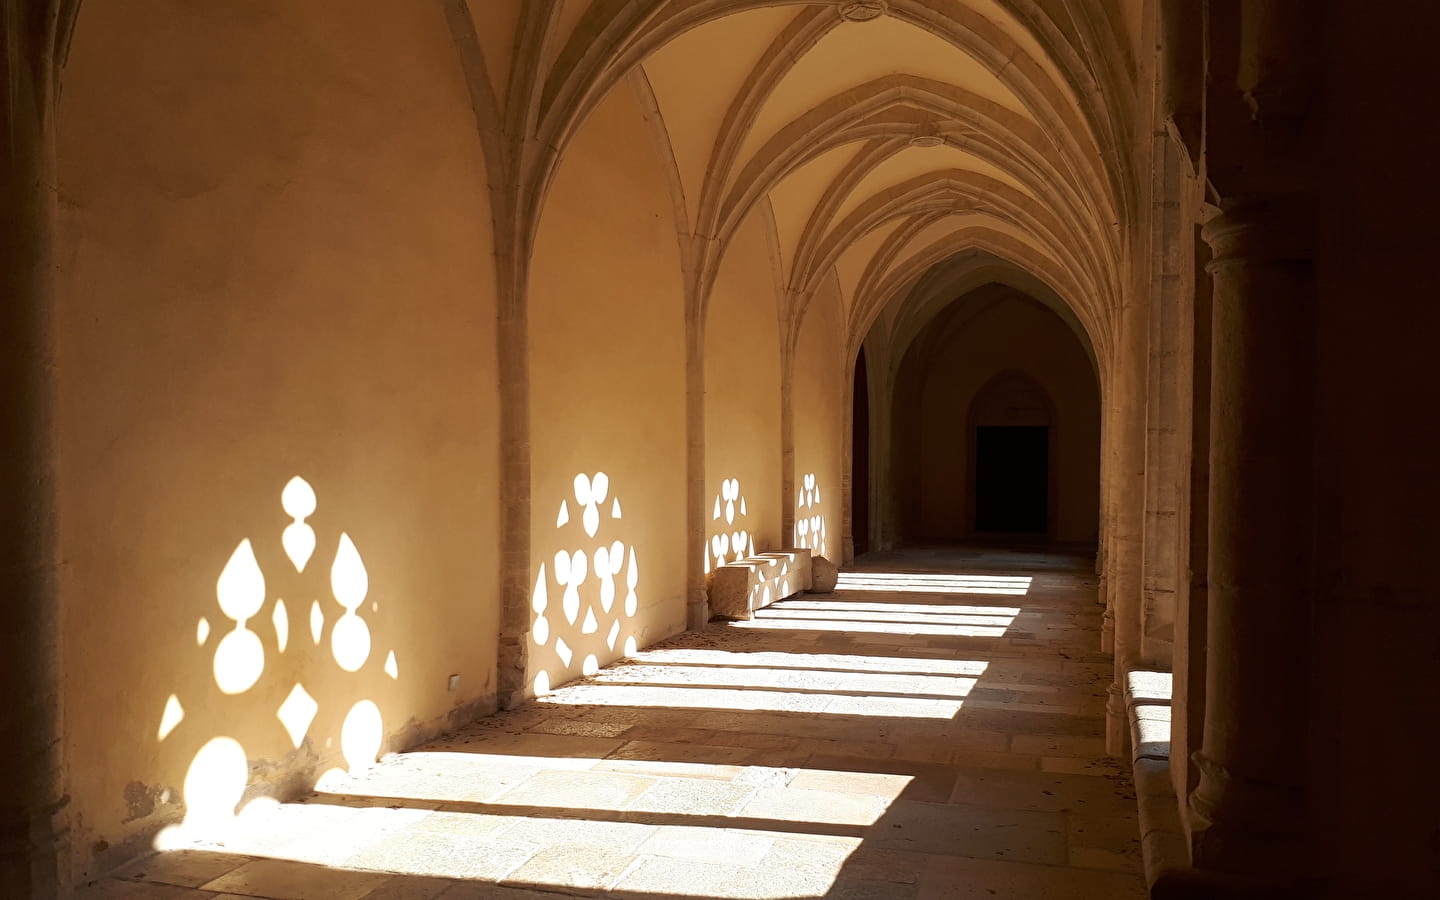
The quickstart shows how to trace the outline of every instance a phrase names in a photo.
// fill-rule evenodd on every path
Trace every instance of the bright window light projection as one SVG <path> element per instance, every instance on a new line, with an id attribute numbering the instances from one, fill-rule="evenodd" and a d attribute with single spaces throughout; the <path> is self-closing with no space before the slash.
<path id="1" fill-rule="evenodd" d="M 935 649 L 929 641 L 893 640 L 884 632 L 925 627 L 950 636 L 1004 630 L 1021 610 L 1004 599 L 937 595 L 933 588 L 957 582 L 903 573 L 860 573 L 856 579 L 903 585 L 892 590 L 858 590 L 776 603 L 765 627 L 801 622 L 847 635 L 847 642 L 827 653 L 823 642 L 770 642 L 752 632 L 735 644 L 661 647 L 641 653 L 536 702 L 548 722 L 566 726 L 553 732 L 494 733 L 401 755 L 356 777 L 321 784 L 320 798 L 243 818 L 221 848 L 226 852 L 377 872 L 487 882 L 502 878 L 540 890 L 661 896 L 787 898 L 835 896 L 853 850 L 876 835 L 895 836 L 885 815 L 916 777 L 833 761 L 773 767 L 762 759 L 742 769 L 732 757 L 691 743 L 685 755 L 674 756 L 661 736 L 637 740 L 635 756 L 612 753 L 616 743 L 563 736 L 606 733 L 618 722 L 650 721 L 641 710 L 696 710 L 717 746 L 730 751 L 730 734 L 830 734 L 862 740 L 875 729 L 901 729 L 949 745 L 949 724 L 967 706 L 994 709 L 997 701 L 975 690 L 989 664 Z M 605 615 L 602 581 L 613 557 L 604 515 L 589 535 L 572 499 L 567 545 L 547 565 L 537 615 L 551 620 L 544 648 L 561 646 L 580 664 L 608 621 L 628 627 L 619 593 Z M 696 864 L 695 847 L 727 863 L 748 860 L 688 891 L 646 891 L 618 881 L 617 856 L 635 856 L 641 867 L 658 858 L 686 878 Z M 804 840 L 804 883 L 775 876 L 791 862 L 767 856 L 782 841 Z M 205 758 L 223 789 L 225 767 L 244 764 L 234 747 L 219 744 Z M 1007 591 L 1024 591 L 1026 582 L 1001 576 L 964 576 L 962 582 Z M 375 746 L 346 728 L 345 755 L 371 756 Z M 593 851 L 613 838 L 634 848 L 629 854 Z M 585 635 L 585 611 L 595 609 L 601 629 Z M 574 584 L 579 598 L 567 614 L 562 594 Z M 234 806 L 238 795 L 221 793 L 217 804 Z"/>
<path id="2" fill-rule="evenodd" d="M 721 489 L 714 499 L 711 525 L 705 558 L 705 573 L 709 574 L 715 567 L 755 555 L 754 540 L 745 524 L 748 517 L 748 504 L 742 492 L 739 479 L 728 478 L 722 481 Z"/>
<path id="3" fill-rule="evenodd" d="M 292 521 L 265 543 L 266 554 L 258 554 L 250 538 L 240 540 L 219 573 L 215 589 L 218 612 L 200 616 L 194 633 L 199 652 L 212 652 L 213 685 L 200 685 L 201 697 L 168 696 L 157 731 L 157 741 L 186 741 L 198 744 L 184 783 L 185 821 L 161 832 L 155 841 L 158 849 L 185 845 L 234 824 L 249 778 L 249 754 L 236 738 L 212 731 L 228 731 L 239 721 L 253 734 L 256 716 L 271 722 L 283 747 L 299 750 L 308 743 L 324 764 L 342 764 L 353 773 L 374 765 L 382 747 L 385 730 L 379 706 L 371 698 L 356 698 L 353 692 L 377 681 L 369 668 L 393 681 L 400 675 L 393 649 L 382 663 L 373 652 L 372 624 L 365 617 L 378 611 L 374 602 L 366 609 L 370 578 L 358 547 L 348 533 L 340 532 L 328 575 L 330 600 L 322 602 L 323 575 L 309 568 L 320 540 L 308 521 L 318 510 L 317 494 L 305 479 L 295 476 L 282 488 L 279 504 Z M 318 690 L 304 682 L 330 665 L 358 679 L 347 689 Z M 307 617 L 311 642 L 292 641 L 292 613 Z M 295 585 L 298 576 L 306 599 L 290 603 L 276 595 L 277 585 Z M 267 578 L 260 559 L 288 561 L 293 571 Z M 278 706 L 267 707 L 282 686 L 265 681 L 296 677 Z M 282 755 L 278 747 L 254 748 L 266 755 Z M 315 684 L 335 684 L 333 677 L 313 678 Z M 211 651 L 210 640 L 217 631 L 221 636 Z"/>
<path id="4" fill-rule="evenodd" d="M 826 519 L 822 512 L 822 495 L 815 473 L 809 473 L 803 477 L 797 499 L 797 514 L 795 526 L 795 546 L 804 549 L 810 549 L 818 556 L 827 556 L 828 551 Z"/>
<path id="5" fill-rule="evenodd" d="M 609 477 L 604 471 L 591 474 L 581 473 L 573 478 L 571 495 L 561 500 L 556 518 L 557 543 L 564 547 L 538 569 L 532 596 L 533 688 L 537 696 L 572 678 L 597 673 L 602 664 L 637 651 L 634 621 L 639 608 L 639 571 L 636 550 L 613 535 L 624 515 L 619 498 L 611 495 Z"/>
<path id="6" fill-rule="evenodd" d="M 837 590 L 863 591 L 896 591 L 944 594 L 984 594 L 1022 596 L 1027 595 L 1032 579 L 1028 576 L 960 575 L 859 572 L 845 572 L 838 577 Z"/>

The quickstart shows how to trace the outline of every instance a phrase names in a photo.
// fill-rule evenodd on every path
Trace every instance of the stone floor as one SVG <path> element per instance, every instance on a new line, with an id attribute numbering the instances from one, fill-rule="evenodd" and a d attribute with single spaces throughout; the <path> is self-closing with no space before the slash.
<path id="1" fill-rule="evenodd" d="M 934 549 L 864 556 L 832 595 L 803 595 L 770 607 L 749 623 L 716 624 L 656 646 L 515 711 L 491 717 L 434 744 L 392 758 L 346 783 L 270 810 L 241 835 L 143 859 L 81 895 L 104 898 L 346 900 L 407 900 L 554 896 L 772 898 L 951 898 L 1070 900 L 1142 898 L 1135 803 L 1126 771 L 1103 756 L 1102 717 L 1111 664 L 1098 652 L 1100 615 L 1088 558 L 1053 553 Z"/>

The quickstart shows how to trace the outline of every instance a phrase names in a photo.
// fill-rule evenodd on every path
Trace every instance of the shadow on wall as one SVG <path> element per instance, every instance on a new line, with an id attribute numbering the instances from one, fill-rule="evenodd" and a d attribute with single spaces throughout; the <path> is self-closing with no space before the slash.
<path id="1" fill-rule="evenodd" d="M 748 507 L 738 479 L 728 478 L 723 481 L 720 493 L 714 498 L 711 527 L 705 557 L 705 571 L 707 575 L 716 567 L 755 555 L 754 538 L 746 526 L 748 515 Z"/>
<path id="2" fill-rule="evenodd" d="M 538 696 L 578 675 L 592 675 L 615 658 L 634 655 L 638 650 L 633 621 L 639 607 L 637 591 L 639 572 L 635 549 L 616 539 L 606 544 L 603 525 L 624 518 L 619 497 L 611 497 L 607 473 L 600 472 L 593 475 L 579 474 L 573 480 L 574 514 L 569 496 L 560 501 L 556 522 L 558 549 L 549 568 L 541 563 L 532 596 L 532 666 L 534 691 Z M 619 595 L 622 579 L 625 593 L 622 600 Z"/>
<path id="3" fill-rule="evenodd" d="M 317 513 L 318 499 L 310 483 L 297 475 L 284 486 L 279 503 L 291 522 L 276 534 L 241 539 L 216 580 L 216 604 L 195 622 L 196 652 L 211 656 L 208 678 L 183 678 L 165 703 L 155 736 L 160 744 L 183 742 L 196 748 L 181 789 L 184 820 L 161 831 L 154 844 L 164 850 L 223 833 L 240 815 L 275 805 L 274 796 L 304 791 L 344 767 L 353 773 L 373 765 L 384 747 L 386 728 L 376 696 L 401 676 L 395 652 L 377 649 L 374 633 L 392 606 L 369 596 L 369 577 L 358 546 L 342 531 L 323 557 L 314 557 L 321 540 L 308 520 Z M 282 761 L 263 759 L 260 754 L 282 742 L 293 751 Z M 328 565 L 328 590 L 317 583 Z"/>
<path id="4" fill-rule="evenodd" d="M 804 476 L 797 500 L 797 514 L 795 526 L 795 547 L 812 550 L 814 555 L 828 557 L 826 517 L 823 513 L 821 490 L 814 472 Z"/>

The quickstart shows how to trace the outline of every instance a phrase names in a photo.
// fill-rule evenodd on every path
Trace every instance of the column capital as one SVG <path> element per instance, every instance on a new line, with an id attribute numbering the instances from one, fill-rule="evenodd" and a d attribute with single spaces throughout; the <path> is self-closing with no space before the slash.
<path id="1" fill-rule="evenodd" d="M 1237 261 L 1284 261 L 1305 262 L 1313 258 L 1313 222 L 1312 205 L 1309 196 L 1297 193 L 1247 197 L 1223 204 L 1219 213 L 1208 220 L 1202 228 L 1202 236 L 1214 253 L 1206 270 L 1212 273 Z"/>

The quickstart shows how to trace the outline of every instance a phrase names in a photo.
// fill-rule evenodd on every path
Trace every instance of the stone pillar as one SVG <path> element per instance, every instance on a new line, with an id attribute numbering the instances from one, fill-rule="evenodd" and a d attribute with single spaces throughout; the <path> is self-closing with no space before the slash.
<path id="1" fill-rule="evenodd" d="M 1195 759 L 1201 778 L 1190 798 L 1196 867 L 1246 880 L 1261 878 L 1285 884 L 1298 871 L 1303 828 L 1309 597 L 1313 425 L 1311 421 L 1313 285 L 1307 212 L 1297 198 L 1275 195 L 1233 203 L 1205 226 L 1204 235 L 1213 251 L 1213 342 L 1206 690 L 1203 744 Z"/>
<path id="2" fill-rule="evenodd" d="M 51 247 L 55 215 L 53 105 L 58 11 L 54 4 L 5 1 L 0 4 L 0 68 L 7 82 L 0 94 L 0 116 L 6 133 L 0 140 L 0 364 L 0 579 L 0 680 L 5 696 L 0 705 L 0 732 L 6 740 L 6 772 L 0 792 L 0 896 L 19 899 L 55 896 L 58 891 L 60 845 L 54 820 L 59 804 L 58 592 L 56 575 L 52 430 Z"/>
<path id="3" fill-rule="evenodd" d="M 1149 305 L 1136 300 L 1135 291 L 1127 301 L 1123 311 L 1112 404 L 1108 404 L 1106 430 L 1114 439 L 1106 442 L 1111 455 L 1108 470 L 1111 483 L 1106 588 L 1109 596 L 1108 609 L 1113 619 L 1113 646 L 1115 677 L 1108 689 L 1106 734 L 1108 754 L 1124 755 L 1128 749 L 1130 731 L 1124 696 L 1124 675 L 1137 664 L 1142 647 L 1143 611 L 1142 567 L 1143 563 L 1146 447 L 1145 426 L 1148 321 Z"/>

